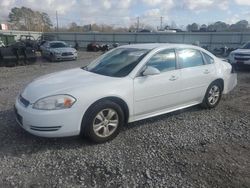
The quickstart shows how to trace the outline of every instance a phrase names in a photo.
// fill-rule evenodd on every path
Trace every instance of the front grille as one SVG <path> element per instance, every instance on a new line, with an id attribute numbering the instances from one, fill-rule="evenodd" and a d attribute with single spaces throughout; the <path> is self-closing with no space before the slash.
<path id="1" fill-rule="evenodd" d="M 72 56 L 74 54 L 71 52 L 66 52 L 62 53 L 62 56 Z"/>
<path id="2" fill-rule="evenodd" d="M 242 57 L 246 56 L 250 56 L 250 54 L 244 54 L 236 53 L 235 56 L 244 56 Z"/>
<path id="3" fill-rule="evenodd" d="M 30 103 L 29 101 L 24 98 L 20 95 L 19 97 L 19 101 L 26 107 L 28 107 Z"/>
<path id="4" fill-rule="evenodd" d="M 247 58 L 235 57 L 235 60 L 240 61 L 246 61 L 250 60 L 250 58 Z"/>
<path id="5" fill-rule="evenodd" d="M 62 127 L 60 126 L 46 127 L 31 126 L 30 125 L 30 129 L 36 131 L 42 131 L 47 132 L 56 131 L 60 129 Z"/>

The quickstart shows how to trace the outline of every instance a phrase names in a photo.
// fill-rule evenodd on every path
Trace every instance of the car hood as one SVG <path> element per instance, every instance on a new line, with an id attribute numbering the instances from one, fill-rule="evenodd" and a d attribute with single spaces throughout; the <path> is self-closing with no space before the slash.
<path id="1" fill-rule="evenodd" d="M 36 79 L 27 86 L 21 94 L 25 99 L 29 100 L 30 103 L 33 103 L 37 101 L 37 100 L 48 96 L 60 94 L 70 94 L 70 90 L 71 91 L 77 88 L 88 87 L 100 84 L 100 83 L 107 82 L 114 80 L 115 78 L 110 77 L 92 73 L 84 70 L 80 68 L 76 68 L 78 69 L 73 69 L 47 75 L 41 77 L 37 79 Z"/>
<path id="2" fill-rule="evenodd" d="M 236 50 L 235 50 L 231 53 L 237 53 L 246 54 L 250 54 L 250 49 L 238 49 Z"/>
<path id="3" fill-rule="evenodd" d="M 51 48 L 51 51 L 62 53 L 65 52 L 70 52 L 74 53 L 76 50 L 74 48 L 66 47 L 64 48 Z"/>

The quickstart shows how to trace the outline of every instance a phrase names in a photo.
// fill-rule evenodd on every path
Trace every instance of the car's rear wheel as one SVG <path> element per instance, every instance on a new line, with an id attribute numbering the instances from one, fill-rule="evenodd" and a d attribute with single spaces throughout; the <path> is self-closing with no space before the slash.
<path id="1" fill-rule="evenodd" d="M 206 94 L 203 100 L 202 106 L 205 108 L 209 108 L 210 109 L 215 107 L 219 104 L 222 94 L 222 87 L 220 83 L 218 82 L 213 82 L 208 88 L 206 92 Z"/>
<path id="2" fill-rule="evenodd" d="M 100 143 L 105 142 L 111 140 L 117 136 L 120 130 L 121 126 L 123 126 L 124 122 L 124 114 L 122 108 L 117 104 L 111 101 L 103 101 L 96 104 L 95 104 L 87 111 L 83 119 L 82 126 L 82 131 L 83 135 L 88 137 L 91 140 L 95 142 Z"/>

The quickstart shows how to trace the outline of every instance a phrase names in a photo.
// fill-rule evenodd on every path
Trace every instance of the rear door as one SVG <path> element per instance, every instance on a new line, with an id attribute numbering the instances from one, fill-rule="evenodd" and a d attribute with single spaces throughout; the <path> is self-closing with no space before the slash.
<path id="1" fill-rule="evenodd" d="M 177 52 L 178 56 L 178 60 L 180 68 L 182 81 L 182 90 L 180 98 L 182 103 L 187 105 L 190 103 L 200 102 L 202 101 L 206 91 L 208 87 L 213 80 L 214 79 L 215 69 L 212 59 L 210 63 L 206 61 L 202 52 L 198 50 L 194 49 L 178 49 Z"/>

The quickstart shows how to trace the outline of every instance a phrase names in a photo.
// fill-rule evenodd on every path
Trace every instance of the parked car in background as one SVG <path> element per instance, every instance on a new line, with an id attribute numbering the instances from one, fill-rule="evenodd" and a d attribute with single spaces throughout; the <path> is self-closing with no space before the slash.
<path id="1" fill-rule="evenodd" d="M 105 52 L 109 50 L 109 45 L 107 44 L 100 44 L 93 42 L 91 44 L 90 42 L 87 46 L 87 51 L 92 52 L 96 52 L 100 51 Z"/>
<path id="2" fill-rule="evenodd" d="M 38 40 L 37 43 L 37 50 L 41 52 L 41 51 L 40 47 L 46 43 L 48 41 L 44 40 Z"/>
<path id="3" fill-rule="evenodd" d="M 17 98 L 15 104 L 15 109 L 17 120 L 22 127 L 29 132 L 35 135 L 46 137 L 60 137 L 78 135 L 84 135 L 96 142 L 105 142 L 115 137 L 123 125 L 128 122 L 132 122 L 185 108 L 199 104 L 206 108 L 213 108 L 217 106 L 223 94 L 230 92 L 237 85 L 237 75 L 232 73 L 232 66 L 228 63 L 221 60 L 209 52 L 199 47 L 189 45 L 171 44 L 138 44 L 118 47 L 95 60 L 86 67 L 63 71 L 38 78 L 28 85 L 24 90 Z"/>
<path id="4" fill-rule="evenodd" d="M 17 42 L 19 42 L 23 44 L 27 47 L 29 47 L 35 49 L 36 52 L 38 49 L 37 40 L 31 35 L 20 35 L 20 36 Z"/>
<path id="5" fill-rule="evenodd" d="M 237 68 L 238 67 L 244 65 L 250 66 L 250 42 L 247 42 L 247 43 L 243 45 L 243 46 L 238 49 L 231 52 L 229 56 L 230 63 Z"/>
<path id="6" fill-rule="evenodd" d="M 77 58 L 77 50 L 71 47 L 66 43 L 62 41 L 48 41 L 41 45 L 40 48 L 42 56 L 42 57 L 47 58 L 51 61 L 71 60 L 76 60 Z"/>
<path id="7" fill-rule="evenodd" d="M 2 43 L 4 42 L 0 40 L 0 47 L 5 47 L 4 43 Z"/>
<path id="8" fill-rule="evenodd" d="M 141 33 L 152 33 L 152 31 L 148 29 L 142 29 L 137 32 Z"/>
<path id="9" fill-rule="evenodd" d="M 13 66 L 20 65 L 24 65 L 31 64 L 35 63 L 37 58 L 36 53 L 36 48 L 28 42 L 24 40 L 20 40 L 17 42 L 15 42 L 6 46 L 0 47 L 0 66 L 12 67 Z"/>

